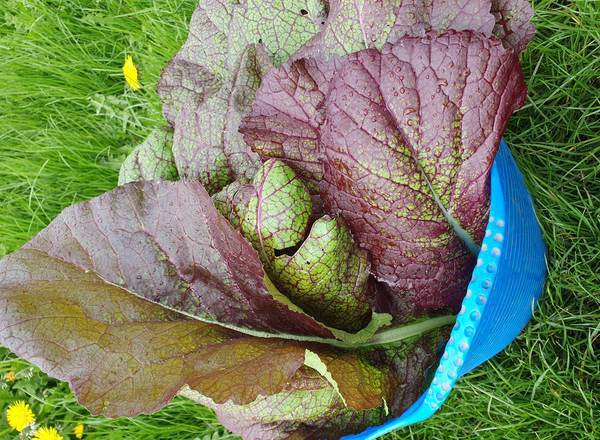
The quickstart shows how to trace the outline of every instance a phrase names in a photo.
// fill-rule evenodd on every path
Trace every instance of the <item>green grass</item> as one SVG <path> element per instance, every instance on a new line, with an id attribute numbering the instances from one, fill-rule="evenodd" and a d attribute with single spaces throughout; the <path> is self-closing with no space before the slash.
<path id="1" fill-rule="evenodd" d="M 505 135 L 524 173 L 534 198 L 549 251 L 549 278 L 540 307 L 526 331 L 500 355 L 461 380 L 442 410 L 427 422 L 391 435 L 387 439 L 422 438 L 442 439 L 470 437 L 520 439 L 599 438 L 598 416 L 600 303 L 600 1 L 534 1 L 538 35 L 521 60 L 530 90 L 527 103 L 513 118 Z M 66 206 L 97 195 L 116 186 L 118 167 L 127 152 L 154 127 L 163 124 L 154 86 L 161 68 L 184 40 L 188 20 L 196 1 L 110 0 L 6 0 L 0 18 L 0 255 L 13 251 L 43 227 Z M 16 438 L 6 427 L 4 407 L 14 397 L 30 400 L 41 423 L 60 425 L 67 435 L 78 421 L 87 424 L 87 439 L 232 439 L 217 423 L 212 412 L 179 398 L 156 415 L 114 420 L 90 416 L 77 403 L 66 387 L 0 348 L 0 377 L 9 370 L 18 371 L 18 380 L 10 384 L 0 383 L 0 439 Z M 132 53 L 140 68 L 144 87 L 140 94 L 125 90 L 120 70 L 125 54 Z"/>

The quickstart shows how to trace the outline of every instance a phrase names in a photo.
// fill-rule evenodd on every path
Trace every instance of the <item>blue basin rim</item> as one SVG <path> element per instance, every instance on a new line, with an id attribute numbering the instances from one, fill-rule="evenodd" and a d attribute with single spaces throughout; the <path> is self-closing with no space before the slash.
<path id="1" fill-rule="evenodd" d="M 491 172 L 491 206 L 488 225 L 475 268 L 455 324 L 431 384 L 421 397 L 399 417 L 379 426 L 373 426 L 358 434 L 344 436 L 344 440 L 372 440 L 397 429 L 426 420 L 436 412 L 447 398 L 458 379 L 498 353 L 514 340 L 530 320 L 543 289 L 547 273 L 546 250 L 530 193 L 505 141 L 501 141 Z"/>

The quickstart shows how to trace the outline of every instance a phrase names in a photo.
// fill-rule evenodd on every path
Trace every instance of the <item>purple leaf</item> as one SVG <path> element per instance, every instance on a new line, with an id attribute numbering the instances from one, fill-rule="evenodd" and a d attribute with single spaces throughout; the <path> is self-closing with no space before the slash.
<path id="1" fill-rule="evenodd" d="M 201 6 L 195 10 L 190 23 L 188 38 L 182 48 L 163 70 L 157 87 L 157 91 L 163 103 L 163 113 L 169 124 L 174 125 L 176 117 L 182 108 L 194 108 L 217 91 L 220 87 L 220 80 L 226 71 L 227 43 L 227 38 L 213 22 L 205 7 Z"/>
<path id="2" fill-rule="evenodd" d="M 489 36 L 494 26 L 494 17 L 490 12 L 490 0 L 403 0 L 396 12 L 396 20 L 387 42 L 396 43 L 404 36 L 422 36 L 432 30 L 440 32 L 452 29 L 457 31 L 470 30 L 477 31 Z"/>
<path id="3" fill-rule="evenodd" d="M 256 90 L 260 84 L 261 77 L 271 66 L 269 59 L 260 46 L 249 45 L 231 67 L 230 78 L 222 84 L 220 89 L 195 107 L 191 106 L 182 107 L 175 120 L 175 127 L 173 153 L 180 176 L 189 179 L 200 180 L 210 194 L 218 191 L 233 180 L 241 179 L 248 180 L 254 175 L 260 163 L 258 156 L 249 149 L 238 132 L 238 127 L 242 117 L 250 110 Z"/>
<path id="4" fill-rule="evenodd" d="M 306 316 L 280 307 L 252 266 L 257 265 L 257 256 L 211 207 L 209 196 L 199 183 L 141 182 L 125 185 L 96 199 L 68 208 L 49 226 L 24 247 L 0 261 L 0 343 L 54 377 L 67 381 L 81 403 L 93 413 L 114 417 L 158 411 L 182 388 L 200 395 L 220 412 L 233 411 L 227 424 L 251 438 L 251 432 L 320 433 L 327 438 L 385 420 L 384 401 L 410 405 L 426 377 L 424 373 L 433 360 L 435 350 L 429 348 L 421 355 L 419 345 L 441 335 L 440 330 L 429 333 L 415 343 L 409 342 L 393 349 L 376 349 L 353 352 L 339 350 L 326 345 L 273 338 L 257 338 L 183 315 L 197 313 L 203 317 L 216 311 L 210 305 L 211 296 L 218 296 L 223 309 L 236 319 L 242 314 L 246 324 L 257 322 L 287 329 L 306 329 L 317 334 L 324 333 Z M 266 410 L 278 406 L 276 418 Z"/>
<path id="5" fill-rule="evenodd" d="M 244 118 L 240 128 L 246 142 L 250 147 L 265 159 L 272 157 L 280 159 L 294 168 L 307 182 L 313 193 L 322 177 L 322 166 L 320 162 L 318 149 L 320 128 L 325 118 L 325 98 L 338 61 L 318 62 L 313 59 L 300 59 L 271 70 L 265 77 L 258 91 L 250 114 Z"/>
<path id="6" fill-rule="evenodd" d="M 140 298 L 113 284 L 108 283 L 92 271 L 86 270 L 37 250 L 22 249 L 0 261 L 0 341 L 18 355 L 36 364 L 44 371 L 59 379 L 68 381 L 79 401 L 93 413 L 112 417 L 154 412 L 164 406 L 186 384 L 220 402 L 232 399 L 240 404 L 252 402 L 258 394 L 267 395 L 280 392 L 303 363 L 305 349 L 288 341 L 252 338 L 218 326 L 191 319 Z M 277 370 L 270 365 L 269 380 L 262 380 L 245 370 L 247 364 L 269 363 L 277 359 Z M 237 367 L 244 369 L 244 373 L 235 375 L 236 381 L 231 378 Z"/>
<path id="7" fill-rule="evenodd" d="M 493 32 L 494 36 L 502 40 L 505 47 L 509 47 L 517 52 L 521 52 L 525 50 L 528 44 L 533 38 L 535 34 L 535 27 L 531 24 L 531 20 L 534 14 L 533 10 L 528 0 L 491 0 L 492 8 L 491 10 L 495 17 L 496 23 Z"/>
<path id="8" fill-rule="evenodd" d="M 210 197 L 198 182 L 139 182 L 120 187 L 95 199 L 68 208 L 44 230 L 25 245 L 24 249 L 35 249 L 84 269 L 94 271 L 103 279 L 161 305 L 192 315 L 259 330 L 331 337 L 331 332 L 305 314 L 293 310 L 272 296 L 277 294 L 266 277 L 256 251 L 216 210 Z"/>
<path id="9" fill-rule="evenodd" d="M 375 276 L 392 287 L 397 295 L 422 310 L 459 304 L 474 264 L 474 256 L 455 233 L 448 220 L 456 221 L 475 241 L 480 241 L 487 220 L 489 189 L 489 172 L 501 135 L 512 112 L 523 103 L 526 91 L 516 56 L 498 43 L 471 32 L 449 32 L 439 36 L 432 34 L 422 38 L 404 38 L 398 45 L 386 45 L 383 51 L 369 50 L 349 56 L 334 77 L 327 102 L 327 117 L 321 133 L 321 151 L 324 163 L 324 179 L 321 185 L 321 194 L 328 212 L 343 214 L 360 245 L 369 251 Z"/>
<path id="10" fill-rule="evenodd" d="M 272 66 L 271 62 L 282 63 L 319 30 L 324 8 L 320 2 L 301 1 L 290 4 L 259 0 L 251 2 L 228 0 L 206 0 L 198 7 L 192 18 L 188 40 L 163 71 L 157 90 L 164 104 L 163 113 L 175 130 L 173 153 L 180 177 L 200 181 L 212 195 L 236 179 L 247 180 L 255 173 L 259 163 L 258 156 L 249 149 L 238 132 L 239 123 L 250 108 L 262 76 Z"/>
<path id="11" fill-rule="evenodd" d="M 322 30 L 301 48 L 295 58 L 306 57 L 321 59 L 330 59 L 336 56 L 345 55 L 369 48 L 381 49 L 386 42 L 396 44 L 403 36 L 423 36 L 430 31 L 444 32 L 450 30 L 462 31 L 469 30 L 480 32 L 487 36 L 494 35 L 503 40 L 504 45 L 519 51 L 523 51 L 536 30 L 529 22 L 533 14 L 528 0 L 402 0 L 330 0 L 329 11 Z"/>
<path id="12" fill-rule="evenodd" d="M 300 50 L 296 57 L 312 57 L 322 59 L 329 59 L 339 55 L 349 54 L 370 47 L 380 47 L 386 42 L 395 21 L 395 14 L 398 9 L 398 1 L 392 0 L 328 0 L 329 10 L 322 30 L 316 35 Z"/>
<path id="13" fill-rule="evenodd" d="M 218 405 L 251 405 L 253 401 L 284 394 L 300 372 L 305 370 L 307 347 L 323 361 L 339 385 L 338 389 L 350 410 L 364 411 L 382 406 L 384 396 L 391 400 L 392 369 L 375 357 L 371 359 L 325 346 L 272 338 L 251 337 L 220 326 L 192 319 L 141 298 L 132 293 L 101 278 L 96 273 L 34 249 L 21 249 L 0 261 L 0 342 L 21 357 L 35 364 L 52 376 L 67 381 L 80 402 L 95 415 L 100 414 L 111 417 L 128 416 L 157 411 L 169 402 L 179 390 L 185 387 L 210 398 L 212 403 Z M 310 392 L 310 383 L 296 383 L 300 390 Z M 424 377 L 418 373 L 407 380 L 418 383 Z"/>

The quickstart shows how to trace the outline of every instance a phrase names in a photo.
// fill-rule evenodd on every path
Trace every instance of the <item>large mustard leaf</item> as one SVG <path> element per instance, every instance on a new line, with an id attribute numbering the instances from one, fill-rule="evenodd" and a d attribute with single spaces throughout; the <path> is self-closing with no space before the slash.
<path id="1" fill-rule="evenodd" d="M 139 297 L 127 289 L 108 282 L 96 272 L 65 261 L 40 250 L 30 248 L 19 250 L 0 261 L 0 342 L 21 357 L 34 363 L 51 376 L 68 381 L 78 400 L 94 414 L 120 416 L 154 412 L 166 404 L 184 386 L 210 398 L 214 404 L 247 405 L 259 399 L 285 392 L 300 370 L 305 369 L 307 348 L 321 358 L 339 385 L 338 395 L 349 409 L 362 411 L 380 407 L 391 395 L 394 382 L 389 365 L 379 360 L 317 344 L 304 344 L 293 341 L 249 336 L 217 325 L 196 320 Z"/>
<path id="2" fill-rule="evenodd" d="M 302 312 L 291 308 L 282 295 L 274 289 L 266 276 L 256 251 L 218 212 L 201 184 L 196 182 L 154 182 L 144 181 L 122 186 L 97 198 L 67 208 L 45 229 L 24 246 L 25 249 L 41 251 L 53 258 L 73 264 L 84 270 L 93 271 L 108 283 L 120 286 L 141 297 L 194 317 L 264 331 L 332 337 L 332 333 L 321 324 Z"/>

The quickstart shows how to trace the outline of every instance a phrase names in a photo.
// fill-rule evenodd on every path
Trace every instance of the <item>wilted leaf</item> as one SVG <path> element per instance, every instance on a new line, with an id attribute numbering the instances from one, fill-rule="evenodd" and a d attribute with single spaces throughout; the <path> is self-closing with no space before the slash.
<path id="1" fill-rule="evenodd" d="M 357 411 L 345 407 L 338 393 L 320 374 L 311 368 L 305 367 L 298 372 L 283 392 L 270 396 L 260 397 L 248 405 L 216 404 L 209 398 L 191 390 L 183 390 L 182 395 L 215 410 L 220 422 L 229 430 L 247 439 L 274 440 L 328 439 L 337 440 L 343 435 L 360 431 L 371 425 L 382 423 L 386 417 L 384 406 L 369 410 Z"/>
<path id="2" fill-rule="evenodd" d="M 366 410 L 384 406 L 384 399 L 390 398 L 386 393 L 390 386 L 390 377 L 385 374 L 385 369 L 378 369 L 371 365 L 365 360 L 351 353 L 316 353 L 310 350 L 306 350 L 305 357 L 305 364 L 319 372 L 330 384 L 340 397 L 344 406 L 357 410 Z"/>

